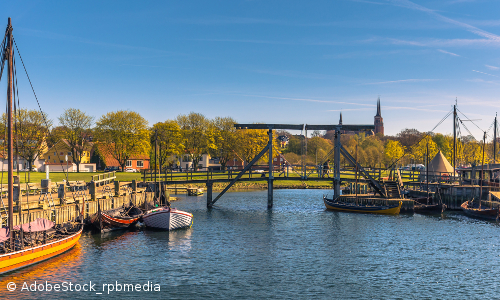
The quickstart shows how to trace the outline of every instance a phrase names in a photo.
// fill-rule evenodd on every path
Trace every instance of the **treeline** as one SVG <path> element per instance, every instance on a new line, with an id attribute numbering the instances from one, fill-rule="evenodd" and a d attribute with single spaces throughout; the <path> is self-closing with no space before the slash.
<path id="1" fill-rule="evenodd" d="M 176 119 L 159 122 L 149 126 L 148 121 L 135 111 L 119 111 L 106 113 L 96 120 L 91 116 L 81 110 L 71 108 L 65 110 L 63 114 L 58 117 L 59 126 L 52 127 L 52 122 L 45 113 L 35 110 L 19 109 L 14 120 L 15 130 L 15 141 L 18 155 L 26 160 L 30 168 L 36 158 L 41 156 L 46 150 L 62 139 L 66 140 L 71 150 L 72 160 L 77 166 L 78 171 L 85 151 L 89 151 L 92 144 L 103 143 L 105 147 L 94 148 L 94 153 L 104 161 L 103 156 L 110 155 L 116 159 L 123 169 L 130 158 L 141 155 L 147 155 L 151 157 L 151 166 L 157 162 L 157 167 L 169 167 L 179 163 L 178 158 L 183 155 L 196 166 L 201 159 L 203 154 L 208 154 L 212 157 L 217 158 L 224 169 L 228 161 L 234 158 L 248 162 L 252 160 L 262 149 L 267 144 L 268 136 L 266 131 L 249 129 L 237 130 L 233 125 L 237 122 L 229 117 L 217 117 L 211 120 L 201 114 L 192 112 L 187 115 L 179 115 Z M 153 154 L 156 147 L 158 162 Z M 3 128 L 5 130 L 6 118 L 4 114 Z M 268 159 L 266 155 L 261 159 Z"/>
<path id="2" fill-rule="evenodd" d="M 211 120 L 200 114 L 194 112 L 148 126 L 148 121 L 136 112 L 123 110 L 107 113 L 97 119 L 78 109 L 69 108 L 58 118 L 59 126 L 53 127 L 52 122 L 45 113 L 36 110 L 18 109 L 14 116 L 16 153 L 27 161 L 30 168 L 36 158 L 59 141 L 64 138 L 71 149 L 72 159 L 78 170 L 84 154 L 92 144 L 101 143 L 107 146 L 100 148 L 107 153 L 94 152 L 99 156 L 112 155 L 124 169 L 127 160 L 139 155 L 150 155 L 152 166 L 156 163 L 158 167 L 171 167 L 179 163 L 178 158 L 183 156 L 197 166 L 203 154 L 208 154 L 213 158 L 217 158 L 224 169 L 230 160 L 235 159 L 248 163 L 257 155 L 268 142 L 267 130 L 237 129 L 233 126 L 237 121 L 229 117 L 217 117 Z M 387 167 L 395 163 L 399 166 L 414 163 L 424 163 L 427 145 L 431 159 L 440 149 L 450 162 L 452 162 L 453 140 L 451 136 L 439 134 L 427 135 L 414 129 L 406 129 L 394 136 L 375 136 L 362 133 L 354 135 L 342 134 L 341 141 L 344 146 L 362 165 L 370 167 Z M 331 132 L 322 133 L 317 131 L 307 138 L 284 131 L 275 132 L 273 156 L 282 153 L 290 164 L 300 164 L 304 156 L 306 164 L 320 164 L 333 157 L 333 136 Z M 469 135 L 457 140 L 457 165 L 476 165 L 481 163 L 482 155 L 482 144 Z M 492 161 L 492 146 L 488 145 L 486 149 L 485 162 Z M 289 139 L 287 147 L 278 141 L 278 136 L 287 136 Z M 3 119 L 3 131 L 5 133 L 6 115 Z M 262 158 L 262 162 L 267 161 L 267 153 Z M 156 147 L 158 162 L 153 154 Z M 347 164 L 343 158 L 340 163 Z"/>
<path id="3" fill-rule="evenodd" d="M 424 164 L 428 146 L 429 158 L 432 159 L 440 150 L 451 164 L 453 159 L 453 137 L 449 135 L 438 134 L 427 134 L 414 129 L 405 129 L 394 136 L 369 135 L 361 133 L 355 135 L 345 134 L 341 135 L 341 143 L 349 152 L 352 156 L 357 158 L 361 165 L 369 167 L 380 167 L 385 168 L 392 165 L 403 166 L 410 164 Z M 305 154 L 305 164 L 320 164 L 329 159 L 333 159 L 333 135 L 331 131 L 324 134 L 313 133 L 312 137 L 308 138 L 298 135 L 292 135 L 286 131 L 280 133 L 289 137 L 289 145 L 284 151 L 286 159 L 293 164 L 300 164 L 302 160 L 302 154 Z M 482 142 L 476 140 L 470 135 L 457 139 L 456 162 L 457 166 L 479 165 L 482 161 Z M 493 147 L 491 143 L 486 145 L 484 161 L 489 164 L 493 159 Z M 341 164 L 346 165 L 347 161 L 341 156 Z"/>

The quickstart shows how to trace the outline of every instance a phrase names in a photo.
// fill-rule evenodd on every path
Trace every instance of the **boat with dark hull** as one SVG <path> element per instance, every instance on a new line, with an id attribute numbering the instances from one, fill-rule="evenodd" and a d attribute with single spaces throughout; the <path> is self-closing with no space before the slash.
<path id="1" fill-rule="evenodd" d="M 414 208 L 414 212 L 422 214 L 426 214 L 426 213 L 430 214 L 435 213 L 442 213 L 446 210 L 447 206 L 444 204 L 423 204 L 416 202 L 415 201 Z"/>
<path id="2" fill-rule="evenodd" d="M 485 209 L 478 207 L 474 207 L 473 201 L 465 201 L 461 206 L 462 210 L 466 215 L 471 217 L 485 219 L 494 220 L 498 220 L 500 211 L 500 209 L 497 208 Z"/>
<path id="3" fill-rule="evenodd" d="M 414 206 L 413 211 L 416 213 L 425 214 L 442 213 L 446 210 L 447 206 L 446 205 L 442 203 L 434 204 L 429 204 L 429 202 L 432 202 L 430 198 L 425 197 L 421 197 L 423 198 L 413 198 L 414 202 Z"/>
<path id="4" fill-rule="evenodd" d="M 400 200 L 398 205 L 388 206 L 364 205 L 359 205 L 352 203 L 341 202 L 335 201 L 324 196 L 323 199 L 325 205 L 327 209 L 332 210 L 347 212 L 365 213 L 394 215 L 399 214 L 402 204 Z"/>
<path id="5" fill-rule="evenodd" d="M 98 212 L 91 217 L 90 222 L 92 226 L 96 231 L 105 232 L 116 230 L 125 229 L 134 225 L 139 221 L 143 215 L 143 211 L 135 206 L 125 206 L 120 208 L 109 210 L 103 211 L 98 208 Z"/>

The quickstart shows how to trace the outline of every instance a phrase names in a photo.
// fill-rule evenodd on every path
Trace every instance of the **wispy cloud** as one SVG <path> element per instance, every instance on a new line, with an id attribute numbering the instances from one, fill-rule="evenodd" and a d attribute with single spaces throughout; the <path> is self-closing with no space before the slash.
<path id="1" fill-rule="evenodd" d="M 385 84 L 401 83 L 414 82 L 422 82 L 437 81 L 441 79 L 406 79 L 402 80 L 386 81 L 380 82 L 366 83 L 362 85 L 368 85 Z"/>
<path id="2" fill-rule="evenodd" d="M 19 28 L 20 32 L 30 35 L 42 38 L 57 40 L 63 40 L 65 41 L 79 43 L 95 45 L 106 47 L 110 47 L 129 50 L 140 51 L 146 51 L 174 55 L 186 55 L 181 53 L 176 53 L 169 51 L 147 47 L 106 42 L 103 42 L 70 35 L 63 34 L 51 32 L 39 30 L 24 28 Z"/>
<path id="3" fill-rule="evenodd" d="M 489 39 L 429 39 L 411 40 L 407 40 L 391 38 L 379 39 L 385 41 L 392 44 L 399 45 L 408 45 L 426 47 L 452 47 L 475 46 L 481 46 L 500 47 L 500 41 L 493 40 Z"/>
<path id="4" fill-rule="evenodd" d="M 482 83 L 486 83 L 496 85 L 500 85 L 500 82 L 498 81 L 490 80 L 486 80 L 477 78 L 475 79 L 471 79 L 465 80 L 469 82 Z M 469 102 L 468 104 L 470 104 Z"/>
<path id="5" fill-rule="evenodd" d="M 484 65 L 491 70 L 495 70 L 496 71 L 500 69 L 499 67 L 488 65 Z"/>
<path id="6" fill-rule="evenodd" d="M 440 49 L 438 49 L 438 51 L 443 53 L 458 57 L 460 57 L 460 55 L 450 52 Z"/>
<path id="7" fill-rule="evenodd" d="M 500 43 L 500 36 L 478 28 L 469 24 L 446 17 L 439 13 L 434 10 L 425 7 L 407 0 L 389 0 L 389 2 L 395 6 L 404 7 L 409 9 L 421 11 L 426 13 L 436 18 L 437 19 L 445 22 L 451 24 L 461 27 L 470 32 L 487 39 L 496 43 Z"/>
<path id="8" fill-rule="evenodd" d="M 271 99 L 281 100 L 302 101 L 309 102 L 324 103 L 341 104 L 345 104 L 359 106 L 375 107 L 375 105 L 373 104 L 356 103 L 350 102 L 340 101 L 328 100 L 324 100 L 308 98 L 297 98 L 285 97 L 269 96 L 261 95 L 243 94 L 239 94 L 240 96 L 253 97 Z"/>
<path id="9" fill-rule="evenodd" d="M 486 75 L 496 77 L 500 77 L 495 75 L 494 75 L 479 71 L 475 70 L 471 70 L 474 72 L 475 72 Z"/>

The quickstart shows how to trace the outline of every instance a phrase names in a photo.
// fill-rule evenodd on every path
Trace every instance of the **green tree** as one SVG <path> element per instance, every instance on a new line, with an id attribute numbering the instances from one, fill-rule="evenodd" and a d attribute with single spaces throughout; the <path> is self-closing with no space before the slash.
<path id="1" fill-rule="evenodd" d="M 55 145 L 58 141 L 64 138 L 66 132 L 66 128 L 62 126 L 56 126 L 58 127 L 54 127 L 50 130 L 50 134 L 47 136 L 46 141 L 48 148 L 50 148 Z"/>
<path id="2" fill-rule="evenodd" d="M 396 161 L 402 157 L 404 153 L 404 151 L 403 147 L 399 141 L 392 140 L 388 140 L 385 145 L 384 155 L 387 163 L 390 164 L 394 163 Z"/>
<path id="3" fill-rule="evenodd" d="M 201 159 L 203 154 L 208 153 L 217 149 L 215 142 L 215 130 L 211 125 L 209 120 L 202 114 L 192 112 L 188 115 L 179 115 L 177 118 L 177 122 L 182 130 L 185 146 L 185 153 L 189 156 L 193 163 L 193 168 L 197 168 L 198 164 Z"/>
<path id="4" fill-rule="evenodd" d="M 311 161 L 315 163 L 318 162 L 318 164 L 322 163 L 329 158 L 325 156 L 333 149 L 333 143 L 329 140 L 323 138 L 319 136 L 311 137 L 307 142 L 307 153 Z"/>
<path id="5" fill-rule="evenodd" d="M 27 161 L 29 170 L 31 170 L 32 165 L 36 158 L 41 156 L 46 148 L 46 137 L 52 124 L 52 120 L 48 120 L 46 113 L 37 110 L 19 109 L 15 115 L 13 115 L 13 120 L 15 128 L 14 137 L 14 151 L 21 157 Z M 6 124 L 7 115 L 3 113 L 3 123 Z"/>
<path id="6" fill-rule="evenodd" d="M 173 120 L 166 120 L 168 121 L 155 123 L 151 130 L 151 144 L 154 148 L 155 144 L 155 139 L 157 135 L 158 151 L 158 164 L 161 171 L 162 166 L 167 166 L 171 167 L 177 160 L 177 156 L 182 155 L 184 148 L 184 143 L 182 134 L 181 129 L 177 122 Z M 156 158 L 152 155 L 151 163 L 154 164 Z"/>
<path id="7" fill-rule="evenodd" d="M 82 159 L 85 155 L 84 151 L 91 151 L 88 136 L 89 133 L 94 121 L 94 117 L 88 115 L 78 109 L 70 108 L 65 110 L 63 114 L 59 118 L 59 122 L 65 130 L 64 132 L 64 136 L 71 150 L 71 153 L 73 160 L 77 167 L 77 172 L 80 172 L 80 166 Z"/>
<path id="8" fill-rule="evenodd" d="M 233 125 L 237 122 L 235 120 L 229 117 L 224 118 L 216 117 L 212 122 L 215 132 L 214 136 L 215 142 L 216 147 L 211 147 L 210 155 L 214 157 L 218 157 L 223 170 L 225 170 L 227 162 L 235 156 L 234 152 L 237 148 L 238 139 L 236 129 Z"/>
<path id="9" fill-rule="evenodd" d="M 130 111 L 117 111 L 115 112 L 110 112 L 102 116 L 96 123 L 96 131 L 99 141 L 107 144 L 106 150 L 119 162 L 123 172 L 127 160 L 136 155 L 147 155 L 150 148 L 149 132 L 147 127 L 148 123 L 140 114 Z"/>
<path id="10" fill-rule="evenodd" d="M 269 139 L 268 134 L 266 130 L 254 129 L 242 129 L 237 131 L 238 135 L 238 154 L 245 160 L 245 165 L 249 163 L 267 144 Z M 260 159 L 264 160 L 267 155 Z"/>

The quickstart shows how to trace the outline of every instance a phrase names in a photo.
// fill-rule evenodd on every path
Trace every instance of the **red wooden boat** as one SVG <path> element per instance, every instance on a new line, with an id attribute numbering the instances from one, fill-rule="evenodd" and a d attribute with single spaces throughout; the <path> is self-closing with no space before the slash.
<path id="1" fill-rule="evenodd" d="M 92 216 L 90 221 L 94 229 L 101 232 L 106 232 L 114 230 L 125 229 L 136 224 L 141 218 L 143 214 L 142 210 L 134 206 L 125 207 L 125 206 L 120 208 L 109 210 L 103 211 L 99 208 L 97 213 Z"/>

